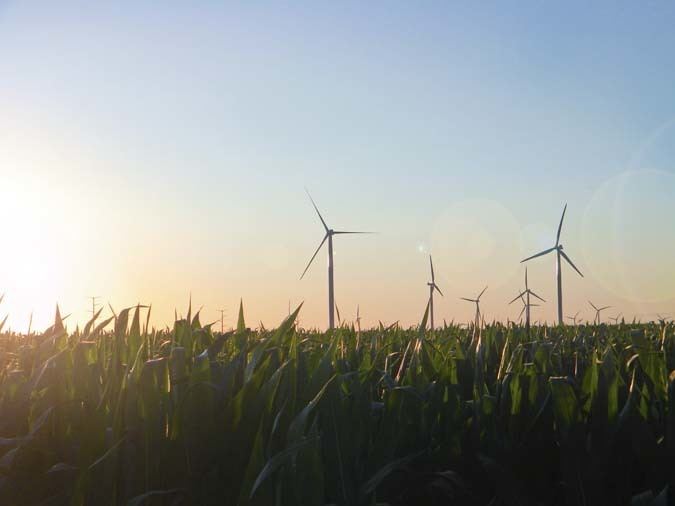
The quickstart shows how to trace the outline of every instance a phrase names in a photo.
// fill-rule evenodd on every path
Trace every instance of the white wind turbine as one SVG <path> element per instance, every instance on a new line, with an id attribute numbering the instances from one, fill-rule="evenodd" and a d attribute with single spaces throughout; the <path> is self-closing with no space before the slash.
<path id="1" fill-rule="evenodd" d="M 484 293 L 487 290 L 488 286 L 486 286 L 475 299 L 460 297 L 461 300 L 469 301 L 470 302 L 475 303 L 476 307 L 475 320 L 475 327 L 476 331 L 480 326 L 481 320 L 481 315 L 479 303 L 481 297 Z"/>
<path id="2" fill-rule="evenodd" d="M 527 311 L 529 315 L 531 306 L 532 307 L 537 307 L 540 305 L 538 304 L 532 303 L 528 304 L 525 299 L 524 296 L 520 295 L 513 300 L 519 300 L 522 302 L 523 306 L 517 320 L 522 321 L 523 314 Z M 526 324 L 529 328 L 530 324 L 529 320 L 526 320 Z"/>
<path id="3" fill-rule="evenodd" d="M 444 296 L 440 289 L 435 282 L 435 277 L 432 259 L 431 254 L 429 257 L 430 263 L 431 277 L 431 281 L 426 283 L 429 287 L 429 296 L 430 318 L 430 329 L 432 330 L 435 328 L 434 323 L 434 301 L 433 303 L 434 290 L 438 291 L 441 296 Z"/>
<path id="4" fill-rule="evenodd" d="M 508 303 L 511 304 L 520 298 L 523 301 L 524 305 L 523 311 L 524 309 L 526 316 L 526 327 L 530 327 L 530 308 L 538 306 L 538 304 L 532 304 L 530 301 L 530 295 L 538 299 L 543 302 L 547 302 L 545 300 L 530 289 L 528 283 L 527 266 L 525 272 L 525 290 L 522 292 L 511 301 Z M 522 317 L 522 311 L 521 314 Z"/>
<path id="5" fill-rule="evenodd" d="M 617 316 L 613 317 L 609 317 L 609 320 L 613 321 L 615 326 L 616 325 L 617 325 L 620 319 L 622 319 L 623 314 L 620 312 Z"/>
<path id="6" fill-rule="evenodd" d="M 573 321 L 573 326 L 575 326 L 577 325 L 577 321 L 578 315 L 579 315 L 581 311 L 577 311 L 577 313 L 573 316 L 567 316 L 567 320 L 568 319 Z"/>
<path id="7" fill-rule="evenodd" d="M 308 196 L 325 230 L 325 234 L 321 242 L 309 261 L 300 278 L 303 278 L 319 251 L 325 242 L 328 241 L 328 289 L 329 329 L 334 329 L 335 319 L 334 285 L 333 252 L 333 235 L 360 234 L 370 234 L 374 232 L 348 231 L 339 231 L 329 228 L 322 216 L 308 191 L 306 190 Z"/>
<path id="8" fill-rule="evenodd" d="M 599 325 L 601 323 L 600 314 L 601 311 L 613 307 L 611 306 L 606 306 L 598 308 L 590 301 L 588 301 L 589 303 L 593 308 L 596 312 L 594 320 L 594 324 L 595 323 Z"/>
<path id="9" fill-rule="evenodd" d="M 567 205 L 565 204 L 557 232 L 556 241 L 555 246 L 522 260 L 521 263 L 528 261 L 537 257 L 542 256 L 554 251 L 556 252 L 556 267 L 557 283 L 558 305 L 558 321 L 560 325 L 564 325 L 563 316 L 562 287 L 561 257 L 567 261 L 582 278 L 584 276 L 563 250 L 563 246 L 560 242 L 561 231 Z"/>

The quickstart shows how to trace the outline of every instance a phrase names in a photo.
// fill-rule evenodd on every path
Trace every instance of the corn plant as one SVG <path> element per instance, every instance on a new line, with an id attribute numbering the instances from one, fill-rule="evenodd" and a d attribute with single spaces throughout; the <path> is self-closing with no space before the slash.
<path id="1" fill-rule="evenodd" d="M 0 334 L 0 504 L 27 505 L 334 505 L 357 506 L 424 504 L 523 505 L 671 504 L 675 475 L 675 336 L 669 323 L 524 327 L 494 322 L 483 327 L 450 325 L 427 331 L 428 307 L 418 327 L 404 329 L 397 325 L 361 331 L 346 323 L 327 333 L 297 328 L 300 306 L 274 330 L 247 328 L 241 307 L 236 331 L 216 332 L 189 308 L 185 319 L 176 319 L 172 329 L 150 329 L 150 308 L 135 305 L 101 321 L 101 311 L 81 330 L 68 334 L 58 310 L 53 325 L 42 334 Z"/>

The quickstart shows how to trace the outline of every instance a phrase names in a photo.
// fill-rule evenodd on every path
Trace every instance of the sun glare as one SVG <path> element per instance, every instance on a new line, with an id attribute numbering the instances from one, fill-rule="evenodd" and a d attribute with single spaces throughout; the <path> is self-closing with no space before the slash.
<path id="1" fill-rule="evenodd" d="M 30 317 L 31 310 L 35 312 L 33 320 L 35 326 L 44 327 L 53 317 L 54 305 L 65 287 L 63 254 L 65 249 L 59 235 L 59 209 L 55 207 L 53 197 L 30 187 L 27 181 L 14 181 L 6 182 L 0 193 L 0 214 L 3 218 L 3 245 L 0 249 L 0 292 L 5 293 L 5 299 L 0 309 L 1 318 L 9 312 L 8 324 L 14 329 L 24 331 Z"/>

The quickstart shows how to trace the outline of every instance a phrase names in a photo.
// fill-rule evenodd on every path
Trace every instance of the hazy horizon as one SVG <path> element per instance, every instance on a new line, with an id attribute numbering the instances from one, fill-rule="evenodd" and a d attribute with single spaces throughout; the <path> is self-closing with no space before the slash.
<path id="1" fill-rule="evenodd" d="M 437 281 L 445 296 L 435 298 L 436 322 L 471 320 L 474 307 L 458 297 L 473 297 L 488 284 L 482 304 L 486 320 L 517 318 L 521 305 L 508 303 L 523 288 L 523 258 L 553 245 L 563 205 L 568 204 L 561 242 L 585 278 L 563 265 L 564 314 L 593 319 L 588 300 L 613 307 L 602 315 L 653 318 L 658 313 L 675 315 L 675 233 L 675 105 L 674 4 L 519 4 L 510 8 L 466 3 L 390 4 L 186 4 L 133 2 L 97 6 L 86 2 L 0 2 L 0 209 L 5 223 L 0 260 L 0 314 L 14 330 L 25 331 L 32 310 L 37 330 L 51 325 L 57 301 L 70 326 L 87 321 L 91 294 L 118 310 L 138 303 L 153 304 L 152 324 L 161 328 L 186 311 L 190 292 L 194 309 L 204 306 L 202 322 L 220 320 L 219 308 L 227 308 L 226 326 L 234 325 L 241 297 L 248 325 L 276 326 L 301 301 L 303 327 L 327 326 L 326 252 L 322 251 L 302 281 L 298 279 L 324 233 L 303 188 L 308 188 L 329 225 L 336 229 L 375 230 L 378 235 L 335 237 L 335 297 L 343 320 L 353 320 L 359 304 L 364 326 L 400 321 L 405 327 L 420 322 L 428 298 L 428 254 L 433 255 Z M 532 320 L 555 321 L 555 257 L 548 256 L 528 262 L 530 286 L 548 302 L 533 311 Z"/>

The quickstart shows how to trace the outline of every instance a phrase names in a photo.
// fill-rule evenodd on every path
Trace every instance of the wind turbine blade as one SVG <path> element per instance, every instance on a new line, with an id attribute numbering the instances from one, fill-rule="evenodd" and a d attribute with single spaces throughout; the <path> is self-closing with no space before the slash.
<path id="1" fill-rule="evenodd" d="M 462 300 L 463 300 L 475 303 L 478 302 L 474 299 L 472 299 L 461 297 L 459 298 Z"/>
<path id="2" fill-rule="evenodd" d="M 556 246 L 558 246 L 560 238 L 562 226 L 567 206 L 567 204 L 565 204 L 561 218 L 557 232 L 556 242 Z"/>
<path id="3" fill-rule="evenodd" d="M 522 296 L 527 292 L 522 292 L 512 300 L 508 303 L 511 304 L 517 300 L 520 299 L 522 299 Z"/>
<path id="4" fill-rule="evenodd" d="M 547 302 L 544 299 L 531 290 L 529 290 L 529 293 L 535 297 L 543 302 Z"/>
<path id="5" fill-rule="evenodd" d="M 479 301 L 481 297 L 485 292 L 487 290 L 488 286 L 486 286 L 481 292 L 478 296 L 476 300 Z"/>
<path id="6" fill-rule="evenodd" d="M 320 244 L 309 261 L 307 265 L 300 278 L 300 279 L 304 279 L 303 278 L 310 266 L 316 256 L 328 237 L 328 232 L 324 237 Z"/>
<path id="7" fill-rule="evenodd" d="M 438 292 L 441 296 L 444 296 L 442 292 L 438 286 L 434 283 L 433 286 Z"/>
<path id="8" fill-rule="evenodd" d="M 309 192 L 305 187 L 305 190 L 307 194 L 321 221 L 327 233 L 329 229 L 326 223 L 318 209 Z"/>
<path id="9" fill-rule="evenodd" d="M 593 308 L 594 309 L 597 311 L 598 311 L 598 309 L 590 300 L 588 301 L 589 303 Z"/>
<path id="10" fill-rule="evenodd" d="M 431 276 L 432 284 L 434 284 L 435 280 L 435 278 L 433 264 L 431 255 L 429 255 L 430 265 L 431 272 Z"/>
<path id="11" fill-rule="evenodd" d="M 377 232 L 367 231 L 333 231 L 334 236 L 335 235 L 340 234 L 374 234 Z"/>
<path id="12" fill-rule="evenodd" d="M 563 257 L 574 269 L 581 277 L 584 277 L 582 273 L 579 270 L 574 264 L 571 260 L 561 248 L 560 252 Z"/>
<path id="13" fill-rule="evenodd" d="M 528 270 L 526 265 L 525 274 L 525 285 L 526 291 L 529 287 L 528 286 Z"/>
<path id="14" fill-rule="evenodd" d="M 606 307 L 602 307 L 597 310 L 600 311 L 608 309 L 612 307 L 613 306 L 604 306 Z"/>
<path id="15" fill-rule="evenodd" d="M 519 319 L 522 318 L 524 311 L 525 313 L 526 307 L 527 306 L 523 306 L 523 307 L 519 315 Z"/>
<path id="16" fill-rule="evenodd" d="M 556 250 L 556 247 L 553 247 L 536 254 L 526 258 L 523 260 L 521 260 L 521 263 L 523 263 L 530 260 L 544 255 Z"/>

